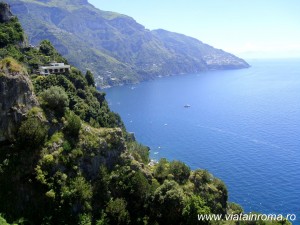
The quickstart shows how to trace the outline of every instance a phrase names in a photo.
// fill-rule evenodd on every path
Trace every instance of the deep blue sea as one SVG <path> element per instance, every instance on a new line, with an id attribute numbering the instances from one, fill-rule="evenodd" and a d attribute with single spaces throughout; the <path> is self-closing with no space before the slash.
<path id="1" fill-rule="evenodd" d="M 229 200 L 240 204 L 248 212 L 258 211 L 264 213 L 296 214 L 298 218 L 294 224 L 299 224 L 300 218 L 300 59 L 283 60 L 248 60 L 252 67 L 248 69 L 225 71 L 212 71 L 195 74 L 166 77 L 135 85 L 117 87 L 105 90 L 107 98 L 112 110 L 120 114 L 128 130 L 135 133 L 137 140 L 151 148 L 151 157 L 156 160 L 164 156 L 170 160 L 176 159 L 185 162 L 193 169 L 199 168 L 206 169 L 225 182 L 229 191 Z M 188 103 L 191 107 L 185 108 Z"/>

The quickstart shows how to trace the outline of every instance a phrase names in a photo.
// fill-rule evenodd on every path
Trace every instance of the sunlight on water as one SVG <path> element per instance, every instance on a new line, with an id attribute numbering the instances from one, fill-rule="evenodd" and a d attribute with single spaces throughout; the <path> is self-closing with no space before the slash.
<path id="1" fill-rule="evenodd" d="M 283 61 L 250 61 L 251 69 L 228 71 L 216 71 L 158 79 L 154 81 L 142 83 L 138 85 L 118 87 L 106 90 L 108 102 L 113 110 L 121 115 L 129 131 L 134 132 L 139 142 L 151 147 L 151 158 L 158 159 L 163 157 L 182 160 L 192 168 L 205 168 L 224 181 L 228 187 L 231 201 L 241 204 L 247 212 L 258 211 L 265 213 L 296 213 L 300 217 L 300 124 L 300 60 L 293 60 Z"/>

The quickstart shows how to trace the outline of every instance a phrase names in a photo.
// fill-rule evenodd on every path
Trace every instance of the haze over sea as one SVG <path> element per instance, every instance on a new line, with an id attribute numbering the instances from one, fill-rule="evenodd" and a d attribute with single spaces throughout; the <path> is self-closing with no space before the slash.
<path id="1" fill-rule="evenodd" d="M 251 68 L 242 70 L 212 71 L 196 74 L 168 77 L 131 86 L 116 87 L 106 90 L 107 98 L 112 110 L 120 114 L 128 130 L 135 133 L 137 140 L 151 148 L 151 157 L 157 160 L 162 157 L 179 160 L 186 163 L 193 169 L 199 168 L 206 169 L 225 182 L 229 191 L 229 200 L 241 204 L 246 212 L 279 213 L 283 214 L 292 213 L 297 215 L 297 222 L 299 225 L 300 212 L 300 60 L 296 59 L 284 60 L 250 60 Z M 191 107 L 185 108 L 188 103 Z"/>

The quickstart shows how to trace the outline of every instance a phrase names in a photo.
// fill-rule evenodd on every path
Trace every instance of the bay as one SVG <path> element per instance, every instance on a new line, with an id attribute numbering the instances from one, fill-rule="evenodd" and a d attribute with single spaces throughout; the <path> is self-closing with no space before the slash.
<path id="1" fill-rule="evenodd" d="M 250 60 L 251 68 L 241 70 L 211 71 L 195 74 L 166 77 L 134 85 L 116 87 L 105 90 L 111 109 L 121 115 L 128 131 L 134 132 L 137 140 L 151 148 L 151 158 L 158 160 L 161 156 L 171 160 L 180 160 L 186 163 L 193 169 L 199 168 L 206 169 L 225 182 L 229 191 L 229 200 L 242 205 L 246 212 L 258 211 L 264 213 L 296 214 L 298 218 L 296 223 L 299 223 L 300 215 L 300 88 L 300 59 L 295 59 L 274 60 Z"/>

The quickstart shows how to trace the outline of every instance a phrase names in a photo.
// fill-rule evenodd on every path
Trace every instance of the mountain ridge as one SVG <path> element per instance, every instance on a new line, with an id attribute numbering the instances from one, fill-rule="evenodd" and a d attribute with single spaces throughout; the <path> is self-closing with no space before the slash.
<path id="1" fill-rule="evenodd" d="M 181 161 L 169 161 L 163 158 L 157 164 L 149 160 L 149 148 L 136 142 L 133 134 L 128 133 L 119 115 L 111 111 L 103 93 L 96 90 L 93 77 L 89 70 L 84 76 L 81 71 L 72 66 L 68 72 L 44 76 L 35 74 L 37 64 L 45 64 L 51 58 L 56 58 L 61 62 L 68 62 L 57 51 L 49 41 L 43 40 L 37 48 L 24 43 L 24 32 L 17 17 L 10 17 L 9 6 L 0 2 L 0 16 L 6 15 L 4 21 L 0 23 L 0 168 L 0 225 L 16 224 L 49 225 L 75 225 L 168 224 L 190 225 L 195 224 L 231 224 L 235 221 L 198 221 L 199 214 L 232 215 L 241 216 L 243 212 L 241 206 L 228 201 L 228 192 L 225 184 L 207 171 L 199 169 L 193 171 Z M 246 225 L 254 224 L 291 225 L 285 218 L 279 220 L 263 221 L 241 221 Z"/>
<path id="2" fill-rule="evenodd" d="M 238 69 L 250 67 L 245 61 L 233 55 L 217 49 L 203 43 L 197 39 L 167 31 L 157 30 L 150 31 L 130 17 L 122 14 L 99 10 L 85 0 L 71 1 L 43 0 L 44 1 L 24 0 L 8 0 L 14 14 L 18 16 L 32 44 L 36 45 L 43 39 L 49 39 L 59 51 L 64 56 L 73 64 L 83 70 L 91 70 L 95 75 L 96 82 L 99 87 L 119 85 L 129 83 L 135 83 L 140 81 L 152 79 L 158 76 L 193 73 L 214 69 Z M 170 43 L 170 37 L 173 41 Z M 186 50 L 184 53 L 182 49 Z"/>
<path id="3" fill-rule="evenodd" d="M 111 111 L 105 98 L 105 94 L 97 91 L 94 84 L 93 75 L 88 71 L 85 76 L 76 68 L 72 66 L 68 72 L 44 76 L 35 74 L 36 62 L 44 63 L 50 58 L 55 57 L 61 61 L 66 62 L 47 39 L 41 42 L 38 48 L 20 45 L 24 38 L 24 33 L 17 17 L 7 17 L 0 24 L 0 36 L 7 39 L 1 38 L 0 53 L 0 197 L 0 225 L 14 224 L 51 225 L 63 224 L 67 225 L 152 224 L 189 224 L 196 216 L 197 210 L 225 214 L 228 208 L 242 210 L 241 206 L 229 204 L 227 188 L 223 182 L 204 170 L 191 171 L 190 167 L 179 161 L 168 161 L 164 159 L 157 163 L 151 163 L 149 156 L 149 148 L 136 142 L 134 136 L 127 132 L 120 116 Z M 0 15 L 10 15 L 9 6 L 1 3 Z M 202 193 L 205 188 L 212 189 L 208 192 Z"/>

